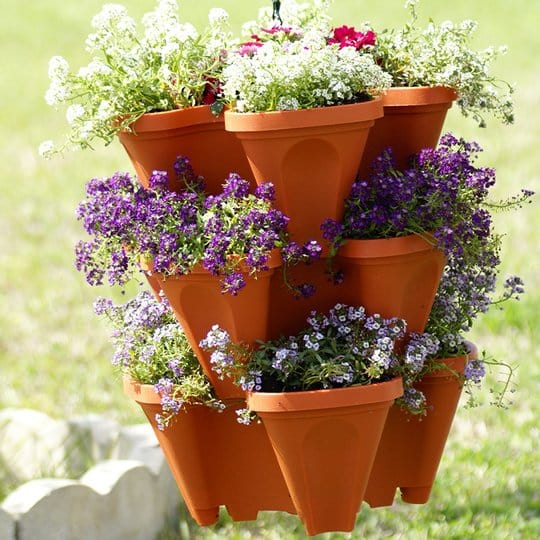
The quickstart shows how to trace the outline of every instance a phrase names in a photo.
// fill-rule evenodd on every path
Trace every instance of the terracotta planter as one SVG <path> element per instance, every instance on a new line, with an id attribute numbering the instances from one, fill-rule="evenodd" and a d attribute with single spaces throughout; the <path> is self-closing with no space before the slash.
<path id="1" fill-rule="evenodd" d="M 344 270 L 344 283 L 337 294 L 341 302 L 354 306 L 363 305 L 368 313 L 378 313 L 385 317 L 399 317 L 407 320 L 407 332 L 422 332 L 425 328 L 446 260 L 443 252 L 422 238 L 416 235 L 386 239 L 364 240 L 348 240 L 346 244 L 339 249 L 335 265 Z"/>
<path id="2" fill-rule="evenodd" d="M 281 263 L 281 257 L 277 249 L 270 258 L 268 271 L 258 272 L 256 276 L 245 275 L 247 285 L 235 296 L 221 292 L 219 276 L 212 275 L 201 267 L 195 268 L 190 274 L 167 277 L 156 274 L 159 283 L 201 364 L 202 368 L 214 387 L 217 395 L 222 399 L 243 398 L 245 393 L 229 379 L 221 380 L 211 368 L 210 354 L 199 347 L 200 342 L 214 325 L 218 325 L 230 334 L 232 341 L 252 344 L 257 340 L 268 340 L 268 318 L 270 287 L 270 280 L 274 271 Z"/>
<path id="3" fill-rule="evenodd" d="M 454 90 L 444 87 L 411 87 L 399 88 L 390 88 L 383 97 L 384 116 L 376 120 L 375 124 L 369 133 L 359 172 L 360 178 L 367 178 L 372 161 L 387 147 L 393 148 L 398 168 L 402 169 L 406 167 L 410 156 L 418 152 L 423 148 L 433 148 L 437 145 L 448 110 L 457 96 Z"/>
<path id="4" fill-rule="evenodd" d="M 120 140 L 128 154 L 141 183 L 147 188 L 149 177 L 153 170 L 166 170 L 169 175 L 169 188 L 175 190 L 182 189 L 181 184 L 177 181 L 173 166 L 177 156 L 182 155 L 189 158 L 196 174 L 204 177 L 207 191 L 212 194 L 220 193 L 223 182 L 230 172 L 236 172 L 246 179 L 252 181 L 253 177 L 239 141 L 231 134 L 225 131 L 223 114 L 216 116 L 212 113 L 209 106 L 198 106 L 191 108 L 145 114 L 132 125 L 133 133 L 123 131 L 118 134 Z"/>
<path id="5" fill-rule="evenodd" d="M 392 505 L 397 487 L 400 488 L 403 501 L 416 504 L 422 504 L 428 501 L 462 390 L 462 385 L 459 379 L 448 370 L 440 370 L 425 376 L 415 387 L 426 395 L 429 410 L 426 416 L 419 417 L 406 413 L 396 405 L 391 407 L 383 433 L 364 499 L 373 507 L 387 506 Z M 439 360 L 458 373 L 463 374 L 466 356 Z M 471 357 L 476 357 L 477 353 L 475 346 L 470 343 Z"/>
<path id="6" fill-rule="evenodd" d="M 303 392 L 277 393 L 251 393 L 248 398 L 248 406 L 258 413 L 264 423 L 297 512 L 304 524 L 308 534 L 312 535 L 327 531 L 350 531 L 354 528 L 356 515 L 361 504 L 379 441 L 390 405 L 403 392 L 401 378 L 386 382 L 367 386 Z"/>
<path id="7" fill-rule="evenodd" d="M 369 129 L 376 118 L 382 116 L 382 102 L 380 98 L 367 102 L 329 107 L 289 111 L 279 111 L 263 113 L 237 113 L 229 111 L 225 112 L 225 129 L 234 132 L 241 142 L 257 183 L 273 181 L 276 191 L 276 207 L 290 217 L 289 230 L 296 241 L 303 242 L 313 239 L 321 240 L 320 224 L 327 218 L 341 219 L 343 214 L 343 201 L 347 196 L 357 173 Z"/>
<path id="8" fill-rule="evenodd" d="M 277 272 L 272 276 L 271 283 L 270 308 L 270 339 L 276 339 L 281 335 L 291 335 L 296 334 L 307 326 L 306 320 L 312 311 L 327 312 L 337 303 L 336 296 L 341 289 L 342 285 L 334 285 L 328 277 L 325 259 L 320 259 L 308 265 L 296 265 L 288 269 L 288 279 L 296 284 L 309 283 L 317 287 L 314 295 L 308 298 L 298 298 L 292 295 L 290 290 L 285 286 L 281 272 Z"/>
<path id="9" fill-rule="evenodd" d="M 212 525 L 217 521 L 220 506 L 225 505 L 233 521 L 255 520 L 260 510 L 276 510 L 294 513 L 294 507 L 265 430 L 262 424 L 241 425 L 236 421 L 235 407 L 231 406 L 221 413 L 208 407 L 197 405 L 187 406 L 163 432 L 156 427 L 155 414 L 161 412 L 160 398 L 151 385 L 143 385 L 124 378 L 124 391 L 131 398 L 138 402 L 151 424 L 191 515 L 200 526 Z"/>

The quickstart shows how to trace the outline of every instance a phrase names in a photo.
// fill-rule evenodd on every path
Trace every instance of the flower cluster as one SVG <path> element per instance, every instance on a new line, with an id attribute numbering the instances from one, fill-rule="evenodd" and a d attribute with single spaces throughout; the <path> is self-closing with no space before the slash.
<path id="1" fill-rule="evenodd" d="M 358 31 L 353 27 L 349 27 L 345 25 L 333 29 L 331 37 L 327 40 L 328 44 L 338 44 L 341 49 L 345 47 L 352 47 L 358 50 L 366 48 L 375 45 L 376 39 L 375 33 L 370 28 L 365 31 Z"/>
<path id="2" fill-rule="evenodd" d="M 229 55 L 228 64 L 223 73 L 223 90 L 225 98 L 238 112 L 259 112 L 279 110 L 292 110 L 352 103 L 369 100 L 390 86 L 391 77 L 384 73 L 369 54 L 358 54 L 360 50 L 372 44 L 375 38 L 373 32 L 357 32 L 353 28 L 343 27 L 331 32 L 326 18 L 306 21 L 299 31 L 293 27 L 273 26 L 251 34 L 248 42 L 244 43 L 237 52 Z"/>
<path id="3" fill-rule="evenodd" d="M 120 371 L 141 384 L 151 384 L 160 395 L 162 410 L 156 417 L 158 427 L 163 430 L 186 404 L 201 404 L 221 410 L 224 406 L 215 396 L 210 383 L 204 374 L 193 351 L 190 347 L 183 331 L 177 322 L 165 298 L 159 301 L 149 292 L 140 292 L 136 297 L 122 305 L 115 305 L 110 299 L 98 298 L 94 305 L 95 313 L 107 318 L 113 330 L 112 339 L 114 350 L 112 362 Z"/>
<path id="4" fill-rule="evenodd" d="M 424 395 L 413 386 L 426 372 L 428 359 L 437 353 L 439 343 L 436 337 L 426 334 L 412 334 L 407 343 L 403 344 L 406 328 L 405 320 L 396 318 L 386 319 L 377 314 L 368 315 L 363 308 L 337 304 L 326 314 L 312 312 L 308 318 L 306 328 L 294 336 L 282 337 L 272 341 L 258 342 L 256 350 L 251 350 L 242 343 L 233 343 L 228 333 L 217 325 L 212 328 L 200 344 L 203 349 L 211 351 L 212 368 L 221 378 L 230 377 L 245 391 L 268 392 L 289 392 L 365 385 L 388 380 L 396 376 L 402 376 L 405 393 L 397 403 L 411 414 L 425 414 L 427 409 Z M 249 423 L 254 416 L 247 408 L 238 411 L 238 422 Z"/>
<path id="5" fill-rule="evenodd" d="M 320 256 L 321 248 L 315 242 L 310 242 L 296 250 L 296 257 L 290 256 L 293 244 L 288 248 L 286 228 L 289 219 L 282 213 L 272 207 L 273 187 L 270 183 L 261 185 L 251 195 L 249 182 L 232 172 L 223 184 L 223 191 L 217 195 L 205 195 L 203 179 L 195 175 L 187 158 L 179 157 L 174 167 L 185 188 L 180 193 L 167 190 L 167 173 L 155 170 L 150 178 L 150 189 L 145 189 L 129 175 L 118 173 L 106 179 L 93 179 L 87 184 L 86 199 L 79 204 L 77 215 L 91 239 L 78 242 L 76 249 L 76 268 L 85 273 L 87 281 L 92 285 L 100 285 L 106 276 L 110 285 L 124 285 L 138 269 L 141 258 L 151 263 L 153 271 L 168 275 L 189 273 L 198 264 L 214 275 L 222 275 L 222 291 L 236 294 L 245 286 L 245 274 L 267 270 L 273 248 L 285 248 L 286 265 L 308 262 Z"/>
<path id="6" fill-rule="evenodd" d="M 405 336 L 405 321 L 395 318 L 386 320 L 379 315 L 367 315 L 363 307 L 353 307 L 337 303 L 327 314 L 312 312 L 307 321 L 307 327 L 296 335 L 258 344 L 257 349 L 249 352 L 242 344 L 232 343 L 226 331 L 214 326 L 200 345 L 205 349 L 212 351 L 211 357 L 214 369 L 221 377 L 230 376 L 246 391 L 298 391 L 328 388 L 337 388 L 389 380 L 397 370 L 398 359 L 394 349 L 394 344 Z"/>
<path id="7" fill-rule="evenodd" d="M 91 57 L 91 62 L 74 73 L 62 56 L 54 56 L 49 63 L 50 85 L 45 97 L 50 106 L 68 105 L 66 116 L 69 126 L 68 140 L 60 149 L 70 145 L 82 149 L 90 147 L 95 139 L 101 139 L 108 144 L 119 130 L 126 129 L 144 113 L 169 110 L 216 102 L 220 94 L 218 81 L 225 61 L 224 54 L 231 46 L 232 40 L 226 27 L 228 16 L 222 9 L 213 9 L 209 14 L 209 26 L 200 34 L 192 24 L 180 22 L 176 0 L 158 0 L 155 10 L 145 14 L 142 19 L 143 35 L 138 34 L 135 21 L 130 17 L 125 7 L 118 4 L 107 4 L 92 20 L 93 33 L 86 40 L 87 51 Z M 56 151 L 53 142 L 47 141 L 40 146 L 40 152 L 48 157 Z"/>
<path id="8" fill-rule="evenodd" d="M 345 203 L 345 216 L 342 224 L 328 219 L 322 225 L 324 236 L 332 242 L 335 249 L 348 238 L 365 239 L 386 238 L 411 234 L 417 234 L 432 239 L 445 253 L 447 257 L 459 260 L 479 260 L 479 252 L 483 258 L 490 256 L 485 265 L 496 266 L 499 238 L 492 230 L 491 204 L 488 199 L 489 190 L 495 184 L 495 172 L 493 168 L 475 166 L 475 161 L 481 149 L 477 143 L 459 139 L 448 133 L 441 138 L 438 148 L 423 150 L 413 158 L 409 167 L 402 171 L 396 168 L 391 147 L 375 159 L 369 179 L 360 179 L 353 184 L 350 194 Z M 528 199 L 531 192 L 523 191 L 519 196 L 500 202 L 499 206 L 516 206 Z"/>
<path id="9" fill-rule="evenodd" d="M 416 6 L 420 0 L 408 0 L 407 5 L 411 14 L 411 20 L 401 29 L 378 33 L 377 45 L 373 50 L 374 56 L 384 70 L 392 75 L 394 86 L 444 86 L 454 89 L 457 93 L 457 102 L 464 116 L 472 115 L 481 127 L 485 126 L 484 113 L 491 113 L 505 123 L 513 123 L 512 86 L 489 73 L 490 66 L 497 56 L 506 52 L 505 47 L 476 50 L 471 47 L 477 23 L 471 20 L 465 20 L 458 24 L 446 21 L 438 25 L 431 21 L 424 29 L 417 28 Z"/>

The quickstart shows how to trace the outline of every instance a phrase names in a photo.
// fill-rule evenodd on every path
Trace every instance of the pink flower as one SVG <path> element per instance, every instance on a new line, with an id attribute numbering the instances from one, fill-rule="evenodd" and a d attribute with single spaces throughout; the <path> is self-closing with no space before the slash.
<path id="1" fill-rule="evenodd" d="M 367 32 L 356 31 L 354 27 L 349 27 L 345 25 L 334 29 L 332 37 L 328 39 L 328 44 L 339 44 L 341 49 L 345 47 L 353 47 L 357 50 L 369 46 L 375 45 L 376 37 L 375 33 L 371 30 L 365 31 Z"/>
<path id="2" fill-rule="evenodd" d="M 263 42 L 258 40 L 256 41 L 246 42 L 241 44 L 237 52 L 242 56 L 251 56 L 255 54 L 258 48 L 263 46 Z"/>

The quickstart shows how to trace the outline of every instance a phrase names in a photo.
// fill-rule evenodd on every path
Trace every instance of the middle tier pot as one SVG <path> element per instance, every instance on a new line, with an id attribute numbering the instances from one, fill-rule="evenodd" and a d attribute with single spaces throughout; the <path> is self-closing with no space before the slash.
<path id="1" fill-rule="evenodd" d="M 369 131 L 375 120 L 383 115 L 383 110 L 381 97 L 368 102 L 309 109 L 255 113 L 240 113 L 229 111 L 225 112 L 225 129 L 235 133 L 241 142 L 257 183 L 274 182 L 276 196 L 276 207 L 290 217 L 289 230 L 293 239 L 299 242 L 322 239 L 320 225 L 327 218 L 342 220 L 344 202 L 356 177 Z"/>
<path id="2" fill-rule="evenodd" d="M 348 240 L 338 251 L 336 264 L 344 273 L 343 285 L 336 292 L 336 301 L 355 306 L 364 306 L 369 314 L 378 313 L 384 317 L 397 317 L 407 320 L 407 332 L 423 332 L 438 288 L 446 261 L 445 253 L 417 234 L 386 239 Z"/>
<path id="3" fill-rule="evenodd" d="M 221 380 L 211 367 L 210 353 L 201 349 L 199 343 L 205 337 L 213 325 L 218 325 L 228 332 L 233 342 L 243 342 L 252 346 L 255 341 L 268 339 L 268 319 L 270 288 L 270 281 L 275 269 L 281 265 L 281 254 L 276 249 L 268 262 L 269 269 L 253 275 L 244 274 L 246 286 L 235 296 L 221 291 L 220 276 L 216 276 L 201 267 L 195 268 L 190 274 L 165 277 L 160 274 L 155 274 L 172 309 L 200 363 L 220 399 L 242 398 L 246 394 L 228 378 Z"/>

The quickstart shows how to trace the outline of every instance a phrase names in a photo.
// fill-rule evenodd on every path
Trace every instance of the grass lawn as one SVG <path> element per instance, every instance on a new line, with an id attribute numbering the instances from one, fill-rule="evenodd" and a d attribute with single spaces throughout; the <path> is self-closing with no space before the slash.
<path id="1" fill-rule="evenodd" d="M 144 421 L 138 409 L 125 398 L 109 363 L 110 350 L 105 326 L 92 314 L 94 297 L 111 291 L 91 289 L 73 267 L 73 245 L 83 231 L 73 215 L 88 178 L 132 169 L 119 144 L 43 162 L 35 152 L 42 139 L 62 139 L 65 117 L 47 106 L 42 98 L 48 85 L 47 62 L 55 54 L 64 55 L 75 67 L 83 63 L 82 47 L 92 15 L 98 12 L 103 1 L 65 2 L 58 0 L 31 0 L 27 2 L 3 2 L 0 24 L 0 57 L 4 75 L 0 79 L 0 175 L 2 188 L 0 196 L 0 407 L 26 407 L 38 409 L 58 418 L 87 413 L 100 413 L 124 422 Z M 463 538 L 540 538 L 540 471 L 539 462 L 540 362 L 536 337 L 540 328 L 538 253 L 539 209 L 537 199 L 518 213 L 504 213 L 497 217 L 498 230 L 505 233 L 502 277 L 515 272 L 524 278 L 527 291 L 522 301 L 480 318 L 470 338 L 491 354 L 518 366 L 513 406 L 508 410 L 485 407 L 459 411 L 430 504 L 418 507 L 399 504 L 388 510 L 362 510 L 356 531 L 350 535 L 324 535 L 320 538 Z M 484 131 L 451 109 L 445 129 L 479 142 L 486 149 L 481 161 L 498 169 L 497 195 L 505 196 L 525 187 L 540 192 L 538 141 L 540 137 L 540 74 L 536 52 L 540 50 L 540 34 L 532 24 L 540 19 L 540 3 L 527 0 L 455 0 L 451 2 L 424 0 L 420 12 L 424 22 L 429 15 L 436 20 L 473 18 L 481 23 L 476 37 L 479 47 L 507 43 L 510 52 L 497 63 L 496 72 L 516 86 L 516 124 L 505 127 L 492 120 Z M 296 517 L 277 517 L 269 512 L 253 524 L 233 526 L 225 520 L 214 528 L 203 530 L 186 521 L 179 532 L 164 533 L 165 538 L 303 538 L 302 530 Z M 332 9 L 337 24 L 351 24 L 369 20 L 379 28 L 406 20 L 401 0 L 378 2 L 335 0 Z M 182 0 L 181 5 L 186 18 L 202 24 L 209 8 L 218 4 L 229 11 L 234 25 L 255 16 L 257 8 L 271 1 Z M 151 0 L 131 0 L 123 2 L 135 17 L 154 7 Z M 2 469 L 0 463 L 0 500 L 2 496 Z"/>

